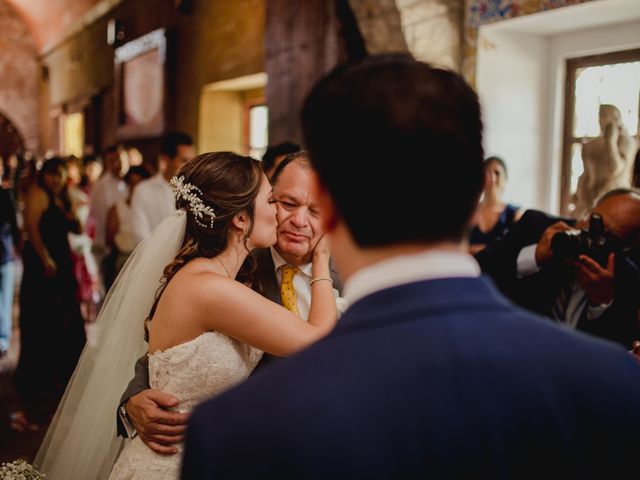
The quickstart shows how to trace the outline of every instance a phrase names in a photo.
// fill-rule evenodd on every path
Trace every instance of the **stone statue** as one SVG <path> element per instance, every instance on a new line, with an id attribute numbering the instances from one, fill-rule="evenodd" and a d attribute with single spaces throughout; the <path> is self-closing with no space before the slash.
<path id="1" fill-rule="evenodd" d="M 579 219 L 584 216 L 591 208 L 596 199 L 612 189 L 631 186 L 634 157 L 637 147 L 636 139 L 629 135 L 624 126 L 619 109 L 613 105 L 603 104 L 599 109 L 600 136 L 583 145 L 582 156 L 584 171 L 578 181 L 577 189 L 574 197 L 575 209 L 572 215 Z"/>

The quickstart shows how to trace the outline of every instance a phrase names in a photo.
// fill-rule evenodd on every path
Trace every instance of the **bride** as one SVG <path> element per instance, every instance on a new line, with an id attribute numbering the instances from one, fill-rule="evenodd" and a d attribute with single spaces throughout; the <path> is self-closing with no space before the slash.
<path id="1" fill-rule="evenodd" d="M 327 334 L 334 326 L 337 314 L 330 277 L 328 241 L 321 240 L 313 251 L 312 272 L 313 282 L 311 307 L 308 324 L 284 308 L 266 299 L 234 278 L 250 274 L 247 256 L 252 249 L 267 247 L 276 242 L 276 212 L 269 183 L 256 160 L 227 152 L 202 154 L 185 165 L 171 183 L 176 196 L 178 211 L 163 222 L 134 252 L 109 293 L 98 319 L 98 343 L 85 349 L 35 462 L 51 480 L 74 478 L 93 479 L 174 479 L 179 477 L 180 455 L 165 456 L 156 454 L 137 437 L 128 443 L 120 455 L 121 441 L 116 436 L 113 414 L 136 359 L 144 353 L 143 320 L 148 334 L 148 363 L 151 387 L 171 394 L 182 400 L 176 411 L 187 412 L 199 402 L 244 380 L 256 365 L 264 351 L 280 356 L 292 354 Z"/>

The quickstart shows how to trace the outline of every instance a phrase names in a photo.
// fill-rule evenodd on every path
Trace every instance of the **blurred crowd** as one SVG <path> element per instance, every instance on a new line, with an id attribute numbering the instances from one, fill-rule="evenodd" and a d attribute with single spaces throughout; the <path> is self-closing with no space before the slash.
<path id="1" fill-rule="evenodd" d="M 41 159 L 28 152 L 19 152 L 0 161 L 2 184 L 0 191 L 0 356 L 5 356 L 11 344 L 14 294 L 18 294 L 19 311 L 20 353 L 13 381 L 19 405 L 10 415 L 11 428 L 20 431 L 49 421 L 71 375 L 87 339 L 86 326 L 94 322 L 106 293 L 133 250 L 175 206 L 168 181 L 193 155 L 193 141 L 188 135 L 180 132 L 170 132 L 163 137 L 160 158 L 147 160 L 120 145 L 111 146 L 99 155 L 87 155 L 83 157 L 48 155 Z"/>

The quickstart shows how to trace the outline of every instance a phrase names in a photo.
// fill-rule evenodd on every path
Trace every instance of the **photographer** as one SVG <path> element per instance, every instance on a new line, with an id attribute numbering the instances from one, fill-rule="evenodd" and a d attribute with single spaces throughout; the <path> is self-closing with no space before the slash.
<path id="1" fill-rule="evenodd" d="M 552 217 L 542 212 L 529 210 L 504 239 L 476 256 L 484 272 L 492 277 L 500 289 L 517 304 L 570 326 L 622 344 L 627 348 L 640 337 L 637 312 L 640 295 L 640 279 L 638 253 L 640 242 L 640 191 L 633 189 L 616 189 L 602 196 L 587 219 L 577 223 L 572 219 Z"/>

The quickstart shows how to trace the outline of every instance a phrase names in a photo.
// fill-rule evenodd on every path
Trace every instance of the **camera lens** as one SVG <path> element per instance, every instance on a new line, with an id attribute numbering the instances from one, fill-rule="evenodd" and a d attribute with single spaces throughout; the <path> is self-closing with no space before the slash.
<path id="1" fill-rule="evenodd" d="M 575 259 L 580 255 L 581 247 L 581 243 L 578 235 L 566 232 L 559 232 L 552 237 L 551 244 L 551 249 L 555 258 L 559 260 L 570 259 Z"/>

